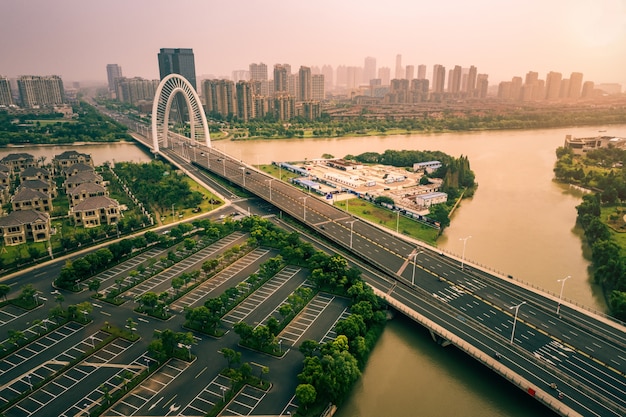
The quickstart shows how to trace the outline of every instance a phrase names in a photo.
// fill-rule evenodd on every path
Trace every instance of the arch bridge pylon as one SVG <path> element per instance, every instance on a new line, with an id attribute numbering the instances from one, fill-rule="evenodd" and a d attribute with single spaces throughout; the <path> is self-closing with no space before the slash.
<path id="1" fill-rule="evenodd" d="M 195 143 L 196 142 L 204 143 L 207 147 L 211 147 L 210 136 L 206 116 L 197 93 L 191 84 L 182 76 L 178 74 L 170 74 L 161 81 L 155 93 L 152 112 L 152 127 L 153 153 L 158 154 L 161 147 L 168 148 L 169 143 L 168 136 L 170 125 L 170 112 L 173 102 L 178 95 L 182 94 L 186 103 L 188 109 L 190 130 L 190 140 Z"/>

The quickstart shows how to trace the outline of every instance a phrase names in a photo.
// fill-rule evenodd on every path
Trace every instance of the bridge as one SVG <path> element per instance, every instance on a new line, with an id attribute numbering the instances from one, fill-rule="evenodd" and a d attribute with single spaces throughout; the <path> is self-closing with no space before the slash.
<path id="1" fill-rule="evenodd" d="M 434 341 L 444 346 L 453 345 L 515 385 L 546 406 L 560 415 L 603 416 L 626 416 L 626 334 L 624 325 L 607 317 L 592 313 L 552 295 L 527 286 L 508 277 L 496 274 L 467 263 L 463 258 L 445 255 L 436 249 L 353 216 L 321 199 L 211 147 L 207 128 L 202 135 L 187 137 L 168 131 L 167 110 L 161 114 L 154 113 L 150 138 L 140 135 L 134 135 L 137 140 L 197 178 L 207 171 L 225 178 L 258 196 L 340 246 L 367 266 L 364 270 L 364 279 L 389 305 L 429 329 Z M 184 93 L 191 109 L 198 98 L 181 86 L 175 93 L 164 93 L 155 103 L 171 101 L 171 94 Z"/>

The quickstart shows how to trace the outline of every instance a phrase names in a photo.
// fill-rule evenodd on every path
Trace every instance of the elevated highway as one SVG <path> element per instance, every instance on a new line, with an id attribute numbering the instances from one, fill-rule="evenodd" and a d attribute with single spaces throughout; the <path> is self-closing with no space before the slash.
<path id="1" fill-rule="evenodd" d="M 177 135 L 171 137 L 170 147 L 160 149 L 159 153 L 202 181 L 202 171 L 208 171 L 221 176 L 255 194 L 349 251 L 372 268 L 364 275 L 366 280 L 387 303 L 430 330 L 434 340 L 443 345 L 452 344 L 508 380 L 560 415 L 607 416 L 626 416 L 626 333 L 623 324 L 589 312 L 507 278 L 485 271 L 454 257 L 445 256 L 437 250 L 354 217 L 314 195 L 308 194 L 280 180 L 270 176 L 214 148 L 208 148 Z M 150 148 L 150 141 L 136 134 L 138 140 Z"/>

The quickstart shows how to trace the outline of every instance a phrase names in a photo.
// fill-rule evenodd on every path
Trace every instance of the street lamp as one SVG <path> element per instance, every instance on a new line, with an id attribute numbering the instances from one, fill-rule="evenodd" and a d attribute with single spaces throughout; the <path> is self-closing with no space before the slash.
<path id="1" fill-rule="evenodd" d="M 272 200 L 272 185 L 273 178 L 271 179 L 267 179 L 264 181 L 269 183 L 269 197 L 270 203 Z"/>
<path id="2" fill-rule="evenodd" d="M 353 245 L 353 224 L 359 219 L 356 219 L 354 220 L 346 222 L 350 224 L 350 249 L 352 249 Z"/>
<path id="3" fill-rule="evenodd" d="M 559 297 L 559 301 L 557 305 L 556 314 L 559 315 L 560 311 L 561 302 L 564 288 L 565 281 L 572 277 L 568 275 L 568 276 L 562 279 L 557 280 L 557 282 L 561 282 L 561 288 Z"/>
<path id="4" fill-rule="evenodd" d="M 473 236 L 468 236 L 464 238 L 460 238 L 459 240 L 463 240 L 463 248 L 462 257 L 461 268 L 463 271 L 464 267 L 465 252 L 466 244 L 467 240 L 471 238 Z"/>
<path id="5" fill-rule="evenodd" d="M 146 357 L 144 359 L 145 363 L 146 361 L 146 366 L 149 371 L 150 362 L 150 359 Z"/>
<path id="6" fill-rule="evenodd" d="M 279 339 L 278 343 L 279 347 L 279 351 L 281 355 L 282 353 L 282 339 Z"/>
<path id="7" fill-rule="evenodd" d="M 396 233 L 400 232 L 399 231 L 399 214 L 400 214 L 399 210 L 395 212 L 397 213 L 396 227 Z"/>
<path id="8" fill-rule="evenodd" d="M 306 199 L 309 197 L 307 196 L 303 196 L 305 197 L 300 197 L 298 198 L 303 200 L 303 219 L 305 223 L 306 221 Z"/>
<path id="9" fill-rule="evenodd" d="M 413 262 L 412 279 L 411 281 L 412 285 L 416 285 L 414 284 L 415 280 L 415 275 L 416 259 L 417 255 L 418 255 L 424 252 L 423 250 L 420 250 L 417 252 L 409 254 L 409 257 L 413 256 Z"/>
<path id="10" fill-rule="evenodd" d="M 30 390 L 34 389 L 33 388 L 32 382 L 31 379 L 31 374 L 27 374 L 28 381 L 29 387 L 30 385 Z"/>
<path id="11" fill-rule="evenodd" d="M 509 309 L 515 309 L 515 314 L 514 319 L 511 336 L 510 343 L 513 344 L 514 336 L 516 325 L 517 318 L 519 310 L 520 307 L 524 304 L 526 304 L 526 301 L 524 301 L 519 304 L 518 305 L 509 307 Z"/>
<path id="12" fill-rule="evenodd" d="M 225 393 L 227 390 L 227 388 L 223 386 L 220 387 L 222 393 L 223 401 L 224 403 L 225 401 Z"/>

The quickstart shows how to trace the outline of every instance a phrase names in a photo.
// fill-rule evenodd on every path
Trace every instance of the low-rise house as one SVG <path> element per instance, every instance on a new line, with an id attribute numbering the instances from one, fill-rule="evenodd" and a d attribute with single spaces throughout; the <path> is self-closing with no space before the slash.
<path id="1" fill-rule="evenodd" d="M 44 212 L 51 212 L 53 209 L 52 200 L 51 196 L 39 191 L 27 188 L 20 188 L 11 198 L 11 204 L 13 211 L 34 210 Z"/>
<path id="2" fill-rule="evenodd" d="M 116 224 L 119 220 L 121 214 L 120 210 L 120 206 L 117 201 L 106 196 L 89 197 L 70 208 L 69 215 L 75 225 L 87 228 L 96 227 L 105 224 Z"/>
<path id="3" fill-rule="evenodd" d="M 60 171 L 66 179 L 67 178 L 85 172 L 95 172 L 94 167 L 86 164 L 78 163 L 73 165 L 65 167 Z"/>
<path id="4" fill-rule="evenodd" d="M 92 171 L 86 171 L 78 173 L 67 178 L 64 184 L 66 194 L 68 194 L 71 189 L 75 188 L 87 183 L 93 183 L 103 185 L 103 178 L 98 174 Z"/>
<path id="5" fill-rule="evenodd" d="M 105 187 L 99 184 L 93 183 L 85 183 L 73 188 L 69 190 L 67 194 L 69 202 L 70 208 L 82 201 L 92 197 L 103 196 L 108 196 L 108 192 Z"/>
<path id="6" fill-rule="evenodd" d="M 19 190 L 25 188 L 36 190 L 48 195 L 52 198 L 56 198 L 56 191 L 55 187 L 51 186 L 50 183 L 45 181 L 36 179 L 37 180 L 26 180 L 22 181 L 18 189 Z"/>
<path id="7" fill-rule="evenodd" d="M 26 153 L 10 153 L 0 160 L 0 164 L 6 165 L 12 172 L 18 172 L 23 170 L 29 167 L 33 167 L 37 166 L 34 156 Z"/>
<path id="8" fill-rule="evenodd" d="M 21 244 L 29 241 L 38 242 L 50 240 L 50 214 L 34 210 L 25 210 L 23 211 L 15 211 L 10 213 L 6 216 L 0 217 L 0 234 L 4 240 L 4 244 L 8 246 Z"/>
<path id="9" fill-rule="evenodd" d="M 56 169 L 60 171 L 67 167 L 77 164 L 81 164 L 88 165 L 93 167 L 94 165 L 91 155 L 78 152 L 74 150 L 66 151 L 60 154 L 55 156 L 53 160 L 53 164 Z"/>
<path id="10" fill-rule="evenodd" d="M 9 174 L 5 172 L 1 171 L 0 172 L 0 185 L 7 186 L 5 187 L 10 187 L 11 183 L 11 178 Z"/>
<path id="11" fill-rule="evenodd" d="M 10 187 L 6 185 L 2 184 L 0 184 L 0 205 L 3 205 L 10 201 L 11 194 L 10 193 Z M 0 210 L 2 210 L 1 206 Z"/>
<path id="12" fill-rule="evenodd" d="M 47 169 L 40 167 L 28 167 L 19 173 L 20 183 L 29 180 L 39 180 L 44 181 L 50 183 L 53 179 L 50 173 Z"/>

